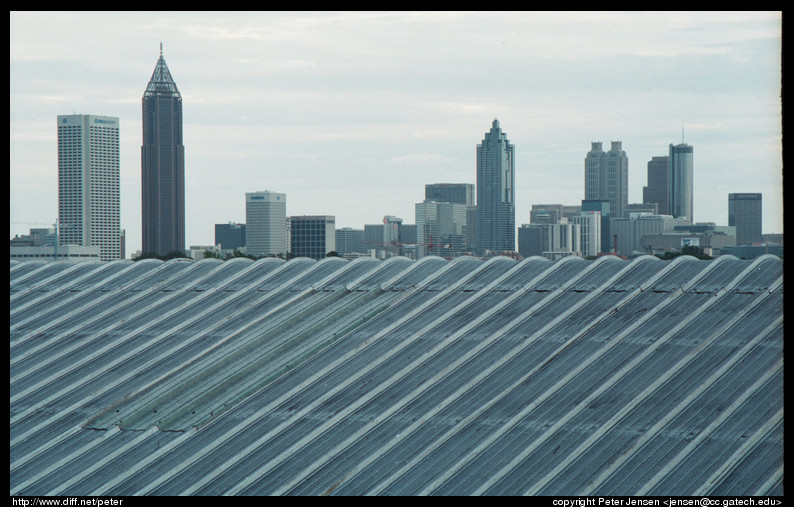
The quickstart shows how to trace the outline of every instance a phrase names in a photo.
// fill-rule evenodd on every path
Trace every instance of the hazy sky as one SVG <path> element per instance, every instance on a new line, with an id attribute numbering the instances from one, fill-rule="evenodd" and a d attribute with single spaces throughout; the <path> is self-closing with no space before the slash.
<path id="1" fill-rule="evenodd" d="M 245 222 L 244 192 L 267 190 L 287 193 L 287 215 L 335 214 L 337 227 L 362 228 L 392 214 L 414 224 L 414 204 L 423 200 L 425 183 L 476 183 L 476 148 L 496 117 L 516 151 L 516 224 L 528 223 L 531 204 L 580 204 L 584 190 L 584 158 L 593 141 L 621 141 L 629 159 L 629 202 L 641 202 L 650 157 L 667 155 L 669 144 L 684 141 L 694 147 L 694 220 L 728 224 L 728 193 L 763 192 L 763 233 L 782 232 L 781 12 L 581 12 L 247 12 L 148 13 L 136 12 L 11 12 L 10 21 L 10 236 L 49 225 L 57 218 L 57 115 L 78 113 L 120 117 L 121 225 L 127 231 L 126 256 L 141 248 L 141 98 L 154 69 L 162 40 L 165 59 L 183 97 L 186 188 L 186 247 L 214 242 L 214 223 Z"/>

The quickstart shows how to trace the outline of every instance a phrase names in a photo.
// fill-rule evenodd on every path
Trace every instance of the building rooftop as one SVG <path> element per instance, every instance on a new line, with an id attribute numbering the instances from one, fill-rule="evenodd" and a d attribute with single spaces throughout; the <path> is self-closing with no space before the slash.
<path id="1" fill-rule="evenodd" d="M 628 262 L 608 255 L 592 262 L 570 257 L 556 262 L 534 257 L 518 262 L 508 258 L 404 259 L 310 259 L 156 260 L 72 263 L 30 261 L 10 263 L 10 495 L 280 495 L 400 495 L 783 495 L 783 299 L 782 259 L 766 255 L 750 261 L 726 256 L 707 262 L 684 256 L 668 262 L 647 255 Z"/>

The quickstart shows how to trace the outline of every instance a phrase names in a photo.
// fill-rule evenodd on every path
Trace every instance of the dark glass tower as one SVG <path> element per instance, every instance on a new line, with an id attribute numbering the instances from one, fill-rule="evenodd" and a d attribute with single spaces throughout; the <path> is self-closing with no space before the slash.
<path id="1" fill-rule="evenodd" d="M 142 125 L 143 137 L 141 154 L 142 168 L 142 252 L 161 255 L 174 251 L 185 252 L 184 153 L 182 130 L 182 99 L 163 57 L 161 43 L 160 56 L 142 99 Z"/>
<path id="2" fill-rule="evenodd" d="M 684 217 L 689 223 L 694 223 L 693 216 L 693 146 L 683 143 L 676 145 L 669 144 L 668 173 L 669 210 L 672 217 Z"/>
<path id="3" fill-rule="evenodd" d="M 496 254 L 505 251 L 515 251 L 515 205 L 514 200 L 515 170 L 515 146 L 511 145 L 499 125 L 499 121 L 494 119 L 490 132 L 486 133 L 482 143 L 477 146 L 477 246 L 480 254 L 484 254 L 489 250 Z"/>

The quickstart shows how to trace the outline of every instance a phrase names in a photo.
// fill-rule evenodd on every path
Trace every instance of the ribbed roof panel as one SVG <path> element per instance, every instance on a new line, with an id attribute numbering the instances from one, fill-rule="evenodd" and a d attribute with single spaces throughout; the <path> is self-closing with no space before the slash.
<path id="1" fill-rule="evenodd" d="M 11 495 L 273 494 L 708 495 L 783 494 L 782 260 L 768 255 L 750 262 L 724 256 L 710 262 L 681 257 L 668 263 L 645 255 L 629 262 L 606 256 L 592 262 L 569 257 L 560 261 L 459 258 L 324 260 L 145 261 L 121 264 L 11 263 L 10 421 Z"/>

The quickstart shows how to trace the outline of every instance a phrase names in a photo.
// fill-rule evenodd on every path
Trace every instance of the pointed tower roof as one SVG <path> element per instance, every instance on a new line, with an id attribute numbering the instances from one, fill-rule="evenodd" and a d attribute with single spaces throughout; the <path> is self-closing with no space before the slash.
<path id="1" fill-rule="evenodd" d="M 177 97 L 181 96 L 167 66 L 162 53 L 162 43 L 160 43 L 160 55 L 153 73 L 145 92 L 144 97 L 156 95 L 171 95 Z"/>

